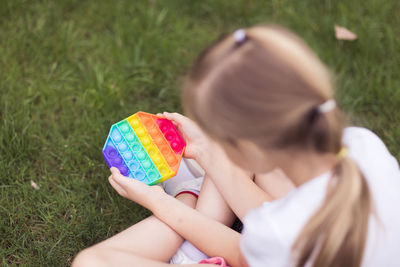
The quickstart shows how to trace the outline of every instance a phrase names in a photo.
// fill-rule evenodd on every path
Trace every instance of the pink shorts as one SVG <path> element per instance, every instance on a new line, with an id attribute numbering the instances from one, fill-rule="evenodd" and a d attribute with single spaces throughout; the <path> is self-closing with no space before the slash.
<path id="1" fill-rule="evenodd" d="M 211 257 L 213 258 L 205 259 L 200 261 L 199 264 L 212 264 L 217 265 L 223 267 L 229 267 L 224 259 L 225 258 L 219 257 Z"/>

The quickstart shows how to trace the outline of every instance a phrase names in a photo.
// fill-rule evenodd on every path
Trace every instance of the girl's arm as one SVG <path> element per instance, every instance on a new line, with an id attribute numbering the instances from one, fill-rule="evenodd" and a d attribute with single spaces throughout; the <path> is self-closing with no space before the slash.
<path id="1" fill-rule="evenodd" d="M 174 198 L 168 196 L 163 200 L 161 205 L 157 204 L 153 211 L 154 215 L 168 225 L 184 238 L 189 241 L 206 254 L 211 257 L 218 256 L 224 257 L 230 266 L 240 266 L 240 234 L 225 225 L 207 217 L 195 210 L 183 204 Z"/>
<path id="2" fill-rule="evenodd" d="M 186 117 L 178 113 L 170 113 L 164 112 L 162 115 L 171 120 L 182 134 L 187 144 L 184 156 L 196 159 L 212 180 L 225 200 L 236 215 L 242 220 L 249 210 L 261 206 L 263 202 L 271 201 L 272 197 L 260 188 L 250 179 L 249 175 L 230 161 L 223 150 L 219 146 L 209 139 L 193 121 Z"/>
<path id="3" fill-rule="evenodd" d="M 242 261 L 239 244 L 240 238 L 240 234 L 226 226 L 209 218 L 204 216 L 195 210 L 189 207 L 172 197 L 168 195 L 159 186 L 149 186 L 141 182 L 134 179 L 128 179 L 120 174 L 119 170 L 115 168 L 111 168 L 112 175 L 109 178 L 110 183 L 119 194 L 134 201 L 152 211 L 154 215 L 168 225 L 184 238 L 192 243 L 202 251 L 210 256 L 220 256 L 226 259 L 230 266 L 242 266 Z"/>
<path id="4" fill-rule="evenodd" d="M 197 159 L 199 163 L 206 171 L 209 176 L 212 180 L 227 203 L 239 219 L 242 220 L 248 212 L 250 210 L 261 206 L 264 202 L 274 200 L 271 196 L 258 186 L 254 182 L 245 171 L 231 162 L 223 150 L 219 146 L 215 145 L 212 149 L 212 151 L 200 151 Z"/>

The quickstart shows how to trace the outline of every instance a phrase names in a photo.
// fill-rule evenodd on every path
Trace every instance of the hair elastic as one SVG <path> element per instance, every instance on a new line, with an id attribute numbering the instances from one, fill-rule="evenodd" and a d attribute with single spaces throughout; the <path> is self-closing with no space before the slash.
<path id="1" fill-rule="evenodd" d="M 336 157 L 340 160 L 341 160 L 346 157 L 348 153 L 348 149 L 346 147 L 342 147 L 339 152 L 338 152 Z"/>
<path id="2" fill-rule="evenodd" d="M 336 107 L 336 103 L 334 99 L 330 99 L 325 102 L 321 104 L 317 107 L 318 112 L 321 113 L 326 113 L 332 110 Z"/>
<path id="3" fill-rule="evenodd" d="M 239 44 L 243 43 L 246 39 L 246 34 L 245 30 L 241 29 L 237 29 L 239 30 L 236 30 L 233 34 L 234 39 L 237 44 Z"/>

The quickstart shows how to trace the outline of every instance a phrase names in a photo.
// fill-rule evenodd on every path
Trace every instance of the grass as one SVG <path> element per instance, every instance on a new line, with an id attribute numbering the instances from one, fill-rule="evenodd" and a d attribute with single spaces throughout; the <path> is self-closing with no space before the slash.
<path id="1" fill-rule="evenodd" d="M 299 33 L 331 68 L 338 88 L 337 95 L 340 104 L 355 124 L 369 127 L 381 137 L 395 156 L 400 160 L 400 77 L 400 18 L 396 13 L 400 6 L 397 0 L 356 0 L 322 1 L 318 0 L 224 1 L 133 1 L 79 0 L 39 1 L 16 0 L 0 2 L 0 266 L 68 266 L 78 251 L 126 228 L 148 215 L 147 211 L 117 195 L 107 182 L 108 171 L 101 155 L 101 149 L 111 124 L 139 110 L 154 112 L 166 110 L 180 110 L 179 94 L 181 77 L 202 48 L 221 34 L 260 22 L 272 22 L 284 25 Z M 335 23 L 349 28 L 358 34 L 359 38 L 356 42 L 336 41 L 332 27 Z M 35 191 L 30 185 L 31 179 L 41 187 Z"/>

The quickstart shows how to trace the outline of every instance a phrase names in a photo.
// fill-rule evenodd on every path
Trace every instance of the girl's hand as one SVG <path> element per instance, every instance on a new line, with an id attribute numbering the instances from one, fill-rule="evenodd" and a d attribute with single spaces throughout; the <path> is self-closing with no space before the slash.
<path id="1" fill-rule="evenodd" d="M 182 135 L 186 142 L 186 148 L 184 153 L 184 157 L 191 158 L 198 160 L 200 156 L 204 154 L 204 152 L 208 153 L 212 143 L 209 139 L 198 126 L 197 124 L 190 119 L 178 113 L 172 113 L 164 112 L 162 115 L 166 118 L 172 121 Z"/>
<path id="2" fill-rule="evenodd" d="M 151 211 L 155 208 L 157 204 L 162 203 L 163 199 L 170 197 L 164 191 L 161 187 L 157 186 L 150 186 L 146 184 L 135 179 L 124 177 L 117 168 L 113 167 L 110 169 L 111 173 L 108 179 L 113 188 L 122 196 L 135 202 Z"/>

